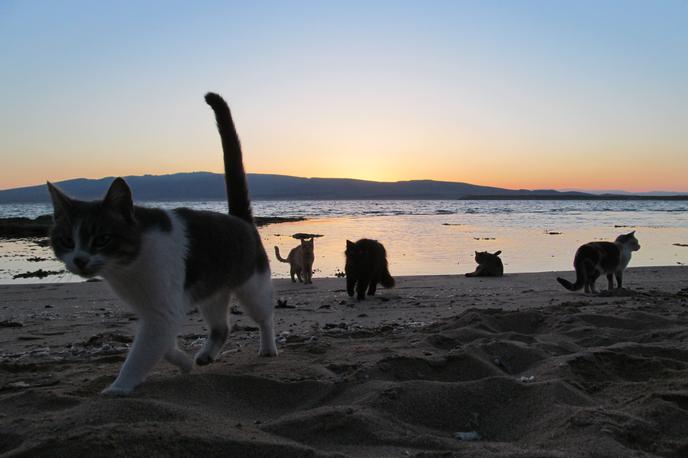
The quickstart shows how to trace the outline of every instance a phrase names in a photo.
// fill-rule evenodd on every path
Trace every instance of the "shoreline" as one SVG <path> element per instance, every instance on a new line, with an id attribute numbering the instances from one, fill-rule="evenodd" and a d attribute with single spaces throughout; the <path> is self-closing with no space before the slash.
<path id="1" fill-rule="evenodd" d="M 475 270 L 474 251 L 502 251 L 502 259 L 506 272 L 543 272 L 571 269 L 576 248 L 586 242 L 598 240 L 614 240 L 620 233 L 635 230 L 643 248 L 632 257 L 631 266 L 688 265 L 688 213 L 666 211 L 658 216 L 651 211 L 609 211 L 583 205 L 581 215 L 577 205 L 567 206 L 559 214 L 559 204 L 518 205 L 513 214 L 507 204 L 496 214 L 489 213 L 490 203 L 456 207 L 467 211 L 476 206 L 476 213 L 437 213 L 444 209 L 457 209 L 442 204 L 438 207 L 421 203 L 411 208 L 389 203 L 380 206 L 366 207 L 366 211 L 384 213 L 373 216 L 342 216 L 338 214 L 292 222 L 270 221 L 276 223 L 258 228 L 269 256 L 274 245 L 286 252 L 298 244 L 291 236 L 298 233 L 322 234 L 315 243 L 315 276 L 333 276 L 344 269 L 345 241 L 366 238 L 379 240 L 386 247 L 392 275 L 422 275 L 466 273 Z M 36 281 L 36 278 L 11 280 L 19 274 L 63 271 L 64 266 L 53 258 L 51 248 L 38 246 L 29 239 L 0 239 L 0 250 L 5 254 L 0 261 L 0 276 L 2 283 Z M 365 210 L 354 205 L 341 209 L 313 204 L 306 207 L 295 204 L 287 206 L 284 214 L 304 215 L 310 211 L 325 212 L 356 212 Z M 289 274 L 288 264 L 272 262 L 274 278 L 286 278 Z M 281 205 L 274 203 L 259 209 L 264 214 L 280 214 Z M 45 278 L 41 281 L 73 280 L 67 273 Z M 420 214 L 386 214 L 397 210 L 412 211 Z"/>
<path id="2" fill-rule="evenodd" d="M 556 281 L 556 276 L 562 276 L 573 281 L 575 277 L 575 270 L 552 270 L 508 272 L 501 277 L 475 277 L 468 280 L 477 282 L 488 281 L 499 281 L 500 278 L 505 279 L 529 275 L 536 276 L 550 275 Z M 90 283 L 101 283 L 106 284 L 105 280 L 99 277 L 83 279 L 74 275 L 75 281 L 62 281 L 58 282 L 52 281 L 39 282 L 39 281 L 27 283 L 13 280 L 4 283 L 0 280 L 0 288 L 6 286 L 37 286 L 76 285 Z M 449 279 L 464 278 L 466 273 L 455 272 L 453 273 L 394 275 L 395 280 L 406 280 L 410 281 L 417 280 Z M 654 270 L 676 269 L 685 270 L 688 279 L 688 265 L 680 265 L 636 266 L 627 268 L 624 272 L 649 269 Z M 343 270 L 340 275 L 323 275 L 319 273 L 312 278 L 329 281 L 344 281 Z M 606 291 L 606 278 L 600 277 L 596 284 L 598 292 Z M 275 277 L 273 272 L 272 283 L 291 283 L 290 279 L 286 276 Z M 45 278 L 45 276 L 22 276 L 22 278 Z M 271 266 L 278 263 L 271 259 Z M 624 275 L 624 285 L 627 279 Z M 298 281 L 293 286 L 299 286 Z M 384 289 L 380 285 L 377 289 Z"/>
<path id="3" fill-rule="evenodd" d="M 52 215 L 46 214 L 34 218 L 20 217 L 0 218 L 0 239 L 22 239 L 48 237 L 53 223 Z M 307 220 L 303 217 L 254 217 L 256 227 L 261 227 L 273 224 L 277 224 L 289 222 L 298 222 Z"/>
<path id="4" fill-rule="evenodd" d="M 494 279 L 497 281 L 501 278 L 510 278 L 514 276 L 531 275 L 540 275 L 551 274 L 555 276 L 559 276 L 576 273 L 573 268 L 569 270 L 554 270 L 532 271 L 507 272 L 501 277 L 473 277 L 475 281 Z M 453 272 L 455 273 L 422 274 L 400 275 L 392 275 L 396 279 L 404 279 L 408 280 L 419 279 L 450 278 L 459 278 L 464 277 L 464 273 Z M 656 266 L 634 266 L 626 268 L 624 272 L 651 269 L 685 269 L 688 274 L 688 265 L 660 265 Z M 343 279 L 343 276 L 329 275 L 312 277 L 324 280 L 332 280 Z M 102 279 L 98 278 L 95 280 L 91 279 L 78 281 L 68 283 L 75 284 L 97 282 L 106 282 Z M 66 284 L 63 282 L 52 282 L 48 281 L 40 283 L 33 283 L 30 285 L 57 285 Z M 285 282 L 290 283 L 290 279 L 283 277 L 272 277 L 273 282 Z M 603 285 L 606 290 L 606 283 L 602 285 L 603 277 L 598 278 L 598 288 Z M 0 284 L 3 286 L 14 286 L 11 284 Z M 272 258 L 271 263 L 276 262 Z M 300 284 L 297 281 L 296 285 Z"/>

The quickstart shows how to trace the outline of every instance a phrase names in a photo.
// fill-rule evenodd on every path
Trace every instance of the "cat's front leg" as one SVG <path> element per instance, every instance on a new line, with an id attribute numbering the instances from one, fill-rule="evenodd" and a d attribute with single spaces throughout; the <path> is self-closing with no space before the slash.
<path id="1" fill-rule="evenodd" d="M 370 296 L 374 296 L 376 292 L 377 282 L 377 281 L 372 280 L 369 285 L 367 294 Z"/>
<path id="2" fill-rule="evenodd" d="M 615 276 L 616 276 L 617 284 L 617 288 L 621 289 L 622 288 L 623 272 L 624 271 L 621 271 L 617 272 Z"/>
<path id="3" fill-rule="evenodd" d="M 193 367 L 193 362 L 189 356 L 175 345 L 164 356 L 167 361 L 172 364 L 178 367 L 181 372 L 185 374 L 190 373 Z"/>
<path id="4" fill-rule="evenodd" d="M 368 286 L 369 280 L 366 278 L 362 278 L 364 279 L 359 279 L 356 286 L 357 300 L 364 300 L 365 298 L 365 293 Z"/>
<path id="5" fill-rule="evenodd" d="M 135 337 L 134 342 L 116 379 L 110 386 L 100 393 L 104 395 L 128 395 L 141 383 L 143 382 L 150 371 L 171 349 L 175 348 L 176 332 L 177 328 L 174 323 L 164 322 L 155 322 L 150 318 L 146 318 L 141 324 L 140 328 Z"/>
<path id="6" fill-rule="evenodd" d="M 347 292 L 348 296 L 353 297 L 354 293 L 355 281 L 350 275 L 347 275 L 346 279 L 347 287 Z"/>

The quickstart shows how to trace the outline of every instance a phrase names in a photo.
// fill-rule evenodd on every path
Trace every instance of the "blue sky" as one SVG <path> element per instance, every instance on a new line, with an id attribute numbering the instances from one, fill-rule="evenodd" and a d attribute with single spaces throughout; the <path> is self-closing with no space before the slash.
<path id="1" fill-rule="evenodd" d="M 170 2 L 0 1 L 0 101 L 0 154 L 10 173 L 0 174 L 0 189 L 68 178 L 202 170 L 222 171 L 221 156 L 211 114 L 201 98 L 207 90 L 219 91 L 230 103 L 245 150 L 247 170 L 254 172 L 386 180 L 429 178 L 509 187 L 653 190 L 660 189 L 688 191 L 685 180 L 688 170 L 688 1 L 658 1 L 304 2 Z"/>

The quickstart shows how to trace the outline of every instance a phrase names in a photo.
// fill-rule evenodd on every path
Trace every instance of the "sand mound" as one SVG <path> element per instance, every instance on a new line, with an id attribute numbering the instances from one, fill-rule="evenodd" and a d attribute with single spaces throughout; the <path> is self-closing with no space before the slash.
<path id="1" fill-rule="evenodd" d="M 688 456 L 688 305 L 684 294 L 641 294 L 624 296 L 622 304 L 606 296 L 574 302 L 559 301 L 543 307 L 458 309 L 450 315 L 429 323 L 416 320 L 426 312 L 390 322 L 384 319 L 386 313 L 409 302 L 418 302 L 418 293 L 353 307 L 347 302 L 322 310 L 317 304 L 298 318 L 301 309 L 283 311 L 280 319 L 290 330 L 280 337 L 281 355 L 271 360 L 255 357 L 256 331 L 238 326 L 217 363 L 183 376 L 164 364 L 129 398 L 101 398 L 97 393 L 113 379 L 128 344 L 127 331 L 99 332 L 42 352 L 7 352 L 0 362 L 0 452 L 7 456 L 313 456 L 443 456 L 559 457 L 584 456 Z M 181 341 L 189 351 L 198 347 L 201 332 L 186 333 Z M 476 432 L 481 440 L 466 442 L 453 437 L 458 432 Z M 300 325 L 295 322 L 320 312 L 326 318 Z M 332 291 L 323 291 L 323 301 L 333 304 Z M 2 330 L 26 336 L 27 328 Z M 357 322 L 349 316 L 366 315 Z"/>

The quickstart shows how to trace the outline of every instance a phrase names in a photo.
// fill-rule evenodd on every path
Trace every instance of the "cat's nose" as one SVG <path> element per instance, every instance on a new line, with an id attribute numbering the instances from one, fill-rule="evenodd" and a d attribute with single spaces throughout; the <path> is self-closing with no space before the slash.
<path id="1" fill-rule="evenodd" d="M 74 264 L 81 270 L 85 268 L 88 263 L 88 259 L 84 257 L 75 257 L 73 260 Z"/>

